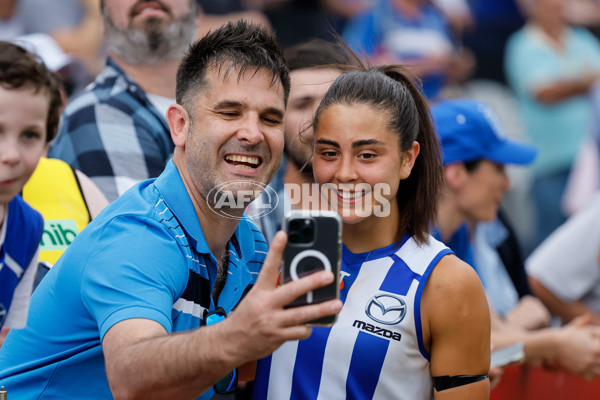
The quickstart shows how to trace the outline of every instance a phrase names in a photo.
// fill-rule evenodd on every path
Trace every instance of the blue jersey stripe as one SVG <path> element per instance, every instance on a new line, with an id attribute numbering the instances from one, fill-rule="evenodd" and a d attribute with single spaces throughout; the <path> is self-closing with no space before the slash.
<path id="1" fill-rule="evenodd" d="M 449 249 L 445 249 L 440 251 L 437 255 L 431 262 L 423 275 L 415 296 L 415 300 L 414 313 L 416 333 L 420 351 L 423 356 L 430 362 L 430 354 L 426 349 L 424 345 L 423 339 L 421 315 L 420 307 L 420 303 L 423 291 L 429 276 L 434 268 L 443 256 L 454 253 Z"/>
<path id="2" fill-rule="evenodd" d="M 331 331 L 329 328 L 314 327 L 311 336 L 307 339 L 299 342 L 298 347 L 292 382 L 292 393 L 291 400 L 296 399 L 316 399 L 317 397 L 322 373 L 324 356 L 327 340 Z"/>
<path id="3" fill-rule="evenodd" d="M 394 260 L 394 264 L 390 268 L 380 288 L 380 290 L 401 295 L 406 296 L 412 284 L 413 280 L 420 280 L 420 276 L 411 270 L 405 262 L 395 254 L 389 256 Z"/>
<path id="4" fill-rule="evenodd" d="M 267 395 L 269 378 L 269 373 L 260 373 L 260 371 L 268 372 L 271 368 L 272 354 L 262 359 L 258 360 L 257 365 L 257 371 L 253 387 L 252 398 L 254 400 L 262 400 L 267 399 Z"/>
<path id="5" fill-rule="evenodd" d="M 359 400 L 372 398 L 376 389 L 380 374 L 386 355 L 389 344 L 389 340 L 378 337 L 365 332 L 360 332 L 357 337 L 349 368 L 348 377 L 346 383 L 346 399 L 351 400 L 355 399 Z"/>

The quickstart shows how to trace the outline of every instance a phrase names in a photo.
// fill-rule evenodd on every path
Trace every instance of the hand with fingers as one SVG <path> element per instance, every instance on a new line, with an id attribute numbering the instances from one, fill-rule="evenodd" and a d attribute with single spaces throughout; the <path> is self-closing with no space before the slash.
<path id="1" fill-rule="evenodd" d="M 338 300 L 333 300 L 317 304 L 291 308 L 284 307 L 297 298 L 307 293 L 332 282 L 334 277 L 330 271 L 320 271 L 280 286 L 277 285 L 279 267 L 287 238 L 285 232 L 278 232 L 275 236 L 258 278 L 254 286 L 227 319 L 220 324 L 222 329 L 228 329 L 226 333 L 232 343 L 237 343 L 235 351 L 237 356 L 249 361 L 264 357 L 270 354 L 286 341 L 304 339 L 310 336 L 312 329 L 306 322 L 316 319 L 336 314 L 342 309 L 342 302 Z"/>
<path id="2" fill-rule="evenodd" d="M 600 327 L 589 325 L 591 315 L 587 314 L 576 318 L 570 323 L 558 331 L 557 350 L 556 356 L 549 364 L 561 367 L 577 375 L 589 380 L 600 374 Z"/>

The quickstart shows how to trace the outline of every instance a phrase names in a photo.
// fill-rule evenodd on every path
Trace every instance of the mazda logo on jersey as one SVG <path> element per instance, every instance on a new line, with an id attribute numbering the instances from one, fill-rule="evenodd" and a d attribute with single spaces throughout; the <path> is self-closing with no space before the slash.
<path id="1" fill-rule="evenodd" d="M 401 322 L 405 316 L 406 312 L 406 305 L 403 299 L 394 295 L 386 294 L 380 294 L 372 297 L 368 303 L 365 310 L 368 317 L 377 322 L 386 325 L 395 325 Z"/>

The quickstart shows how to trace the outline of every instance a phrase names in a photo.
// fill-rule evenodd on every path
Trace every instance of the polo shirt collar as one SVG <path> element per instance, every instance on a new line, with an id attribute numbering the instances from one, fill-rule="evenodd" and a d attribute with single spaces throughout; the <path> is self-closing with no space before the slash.
<path id="1" fill-rule="evenodd" d="M 180 173 L 172 160 L 170 160 L 162 174 L 155 180 L 155 185 L 161 193 L 165 202 L 171 211 L 175 216 L 188 236 L 188 240 L 198 253 L 205 254 L 212 254 L 207 244 L 197 215 L 191 199 L 183 182 Z"/>

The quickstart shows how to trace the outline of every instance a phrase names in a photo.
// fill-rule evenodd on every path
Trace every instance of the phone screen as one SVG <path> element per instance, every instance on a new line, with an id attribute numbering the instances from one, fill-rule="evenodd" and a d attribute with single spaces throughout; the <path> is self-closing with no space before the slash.
<path id="1" fill-rule="evenodd" d="M 499 366 L 501 367 L 506 366 L 510 364 L 523 362 L 524 358 L 524 345 L 522 342 L 518 342 L 518 343 L 492 351 L 491 356 L 491 367 Z"/>

